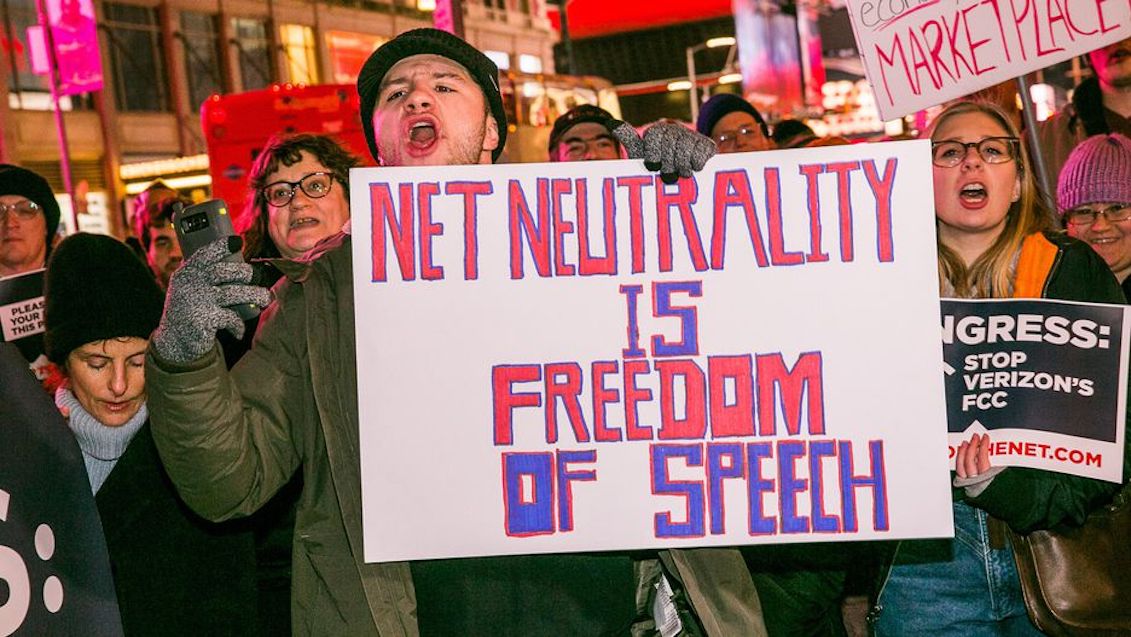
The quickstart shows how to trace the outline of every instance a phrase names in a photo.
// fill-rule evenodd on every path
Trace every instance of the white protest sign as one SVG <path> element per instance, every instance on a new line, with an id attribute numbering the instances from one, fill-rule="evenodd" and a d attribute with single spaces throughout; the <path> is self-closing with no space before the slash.
<path id="1" fill-rule="evenodd" d="M 44 298 L 39 297 L 6 305 L 0 307 L 0 327 L 2 331 L 4 341 L 12 341 L 43 332 L 44 328 L 43 314 Z"/>
<path id="2" fill-rule="evenodd" d="M 1123 305 L 1088 304 L 1038 299 L 982 300 L 945 299 L 942 304 L 944 353 L 952 467 L 957 446 L 975 434 L 989 433 L 991 460 L 994 465 L 1030 467 L 1116 482 L 1122 482 L 1128 366 L 1128 339 L 1131 332 L 1130 308 Z"/>
<path id="3" fill-rule="evenodd" d="M 43 290 L 44 268 L 17 275 L 0 278 L 0 333 L 3 341 L 16 342 L 30 362 L 43 351 L 41 334 L 45 331 Z"/>
<path id="4" fill-rule="evenodd" d="M 952 522 L 938 320 L 939 306 L 929 144 L 908 142 L 716 156 L 696 177 L 666 187 L 638 161 L 352 170 L 351 193 L 365 560 L 370 561 L 643 548 L 951 536 Z"/>
<path id="5" fill-rule="evenodd" d="M 1131 37 L 1131 3 L 1126 0 L 904 0 L 847 0 L 847 6 L 866 73 L 873 87 L 876 105 L 883 120 L 890 120 L 950 100 Z"/>

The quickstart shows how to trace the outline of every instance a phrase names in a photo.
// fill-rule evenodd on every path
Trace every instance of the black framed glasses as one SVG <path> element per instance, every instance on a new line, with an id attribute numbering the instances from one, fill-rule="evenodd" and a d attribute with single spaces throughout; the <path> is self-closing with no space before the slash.
<path id="1" fill-rule="evenodd" d="M 987 137 L 977 142 L 966 143 L 953 140 L 947 140 L 932 142 L 932 162 L 938 167 L 954 167 L 960 164 L 966 157 L 970 149 L 975 149 L 983 162 L 990 164 L 1004 163 L 1015 160 L 1019 153 L 1019 139 L 1015 137 L 998 136 L 996 137 Z"/>
<path id="2" fill-rule="evenodd" d="M 1069 210 L 1064 213 L 1066 223 L 1074 225 L 1092 225 L 1102 215 L 1110 223 L 1122 222 L 1131 219 L 1131 204 L 1115 204 L 1099 209 L 1083 207 Z"/>
<path id="3" fill-rule="evenodd" d="M 37 203 L 29 200 L 24 200 L 15 203 L 7 204 L 0 203 L 0 223 L 6 222 L 10 213 L 17 219 L 24 221 L 29 221 L 33 219 L 39 214 L 42 209 Z"/>
<path id="4" fill-rule="evenodd" d="M 297 189 L 301 189 L 306 196 L 312 199 L 318 199 L 324 197 L 330 193 L 334 179 L 332 173 L 326 172 L 313 172 L 296 181 L 277 181 L 263 187 L 262 192 L 267 203 L 273 207 L 282 207 L 288 205 L 295 196 Z"/>
<path id="5" fill-rule="evenodd" d="M 754 138 L 762 134 L 760 126 L 744 126 L 734 130 L 723 131 L 713 138 L 719 148 L 735 146 L 740 138 L 745 139 Z"/>

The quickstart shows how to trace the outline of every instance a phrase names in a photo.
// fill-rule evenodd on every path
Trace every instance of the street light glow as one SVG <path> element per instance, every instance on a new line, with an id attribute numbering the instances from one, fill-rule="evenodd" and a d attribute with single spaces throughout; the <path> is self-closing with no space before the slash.
<path id="1" fill-rule="evenodd" d="M 717 80 L 719 84 L 732 84 L 740 82 L 742 79 L 741 73 L 729 73 L 719 77 Z"/>
<path id="2" fill-rule="evenodd" d="M 672 92 L 686 90 L 690 90 L 692 86 L 691 80 L 675 80 L 667 84 L 667 91 Z"/>
<path id="3" fill-rule="evenodd" d="M 721 37 L 709 38 L 706 42 L 707 48 L 715 48 L 727 46 L 732 46 L 736 44 L 736 38 L 728 36 Z"/>

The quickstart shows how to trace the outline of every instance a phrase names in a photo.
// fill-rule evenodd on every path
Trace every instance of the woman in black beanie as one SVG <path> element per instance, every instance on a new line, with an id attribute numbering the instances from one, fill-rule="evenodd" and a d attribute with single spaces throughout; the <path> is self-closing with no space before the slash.
<path id="1" fill-rule="evenodd" d="M 210 524 L 189 511 L 175 491 L 160 462 L 147 425 L 144 358 L 150 332 L 158 325 L 164 297 L 146 266 L 126 245 L 108 236 L 80 233 L 63 240 L 56 248 L 48 266 L 45 295 L 45 345 L 48 357 L 65 373 L 66 381 L 54 396 L 80 446 L 105 533 L 125 634 L 204 635 L 246 635 L 255 633 L 256 608 L 254 559 L 251 535 L 243 526 Z"/>

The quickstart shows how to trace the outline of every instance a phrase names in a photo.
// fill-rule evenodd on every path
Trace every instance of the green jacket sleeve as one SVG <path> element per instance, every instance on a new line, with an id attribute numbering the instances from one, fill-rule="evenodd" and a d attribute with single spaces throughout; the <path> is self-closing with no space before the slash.
<path id="1" fill-rule="evenodd" d="M 290 479 L 301 461 L 291 432 L 312 401 L 309 379 L 304 376 L 308 367 L 302 364 L 306 343 L 293 335 L 304 333 L 297 324 L 303 320 L 301 287 L 285 283 L 276 288 L 277 301 L 263 314 L 253 347 L 230 372 L 226 369 L 219 348 L 215 347 L 203 358 L 188 365 L 176 365 L 160 359 L 151 346 L 147 354 L 146 372 L 149 408 L 154 440 L 168 472 L 185 502 L 203 517 L 216 521 L 252 514 Z"/>

